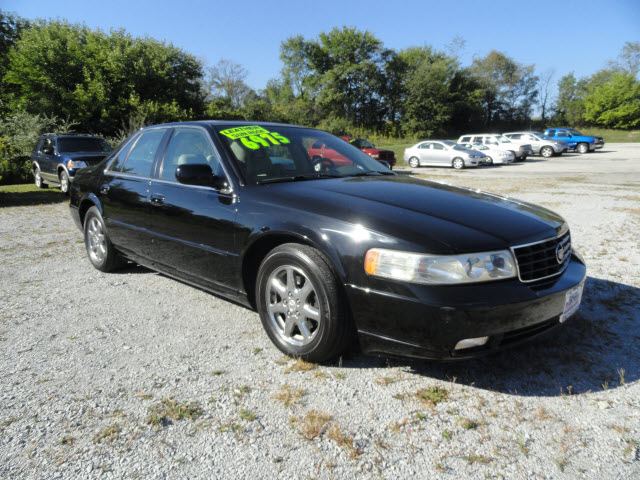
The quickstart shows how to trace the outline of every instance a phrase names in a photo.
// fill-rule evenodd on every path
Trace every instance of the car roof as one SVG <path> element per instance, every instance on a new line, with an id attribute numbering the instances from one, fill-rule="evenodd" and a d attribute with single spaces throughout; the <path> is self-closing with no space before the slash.
<path id="1" fill-rule="evenodd" d="M 93 138 L 97 138 L 101 139 L 103 138 L 97 135 L 88 134 L 76 133 L 66 132 L 68 133 L 46 133 L 42 134 L 42 136 L 46 136 L 67 137 L 80 137 Z"/>
<path id="2" fill-rule="evenodd" d="M 296 125 L 272 122 L 254 121 L 223 120 L 195 120 L 193 121 L 174 122 L 168 123 L 150 125 L 141 129 L 142 130 L 158 127 L 171 127 L 189 125 L 195 126 L 208 125 L 212 126 L 217 125 L 244 126 L 260 125 L 271 126 L 282 126 L 300 128 L 310 128 Z"/>
<path id="3" fill-rule="evenodd" d="M 469 133 L 471 134 L 467 134 L 461 135 L 461 137 L 466 136 L 499 136 L 503 134 L 497 133 Z"/>

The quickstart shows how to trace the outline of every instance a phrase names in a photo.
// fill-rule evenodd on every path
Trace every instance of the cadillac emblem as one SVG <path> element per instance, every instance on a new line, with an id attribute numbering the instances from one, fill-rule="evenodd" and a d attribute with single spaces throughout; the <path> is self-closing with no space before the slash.
<path id="1" fill-rule="evenodd" d="M 556 258 L 557 262 L 560 264 L 562 263 L 565 256 L 565 252 L 563 246 L 560 244 L 559 243 L 555 250 Z"/>

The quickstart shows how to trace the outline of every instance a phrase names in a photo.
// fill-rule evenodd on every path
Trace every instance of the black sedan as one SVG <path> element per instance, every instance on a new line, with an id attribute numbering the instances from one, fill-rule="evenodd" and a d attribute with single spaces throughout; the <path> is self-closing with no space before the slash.
<path id="1" fill-rule="evenodd" d="M 364 351 L 437 359 L 465 358 L 511 346 L 555 328 L 578 310 L 586 274 L 585 263 L 572 248 L 569 227 L 559 215 L 542 207 L 491 194 L 395 174 L 353 146 L 323 131 L 287 125 L 239 122 L 207 121 L 156 125 L 136 132 L 100 164 L 78 171 L 70 194 L 71 215 L 84 234 L 89 259 L 99 271 L 112 271 L 130 260 L 257 309 L 267 334 L 281 351 L 311 361 L 322 361 L 341 355 L 357 336 Z M 340 155 L 341 163 L 308 155 L 309 147 L 318 140 Z"/>

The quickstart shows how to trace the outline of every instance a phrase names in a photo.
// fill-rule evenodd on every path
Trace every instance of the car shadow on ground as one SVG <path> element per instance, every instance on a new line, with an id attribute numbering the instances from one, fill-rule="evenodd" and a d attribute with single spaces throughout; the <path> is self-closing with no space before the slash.
<path id="1" fill-rule="evenodd" d="M 68 197 L 60 192 L 60 190 L 41 190 L 37 191 L 15 192 L 0 192 L 0 207 L 31 206 L 45 204 L 53 204 L 57 203 L 68 202 Z"/>
<path id="2" fill-rule="evenodd" d="M 406 367 L 412 373 L 448 382 L 453 380 L 457 383 L 483 389 L 524 396 L 555 396 L 599 391 L 616 388 L 637 381 L 640 377 L 640 289 L 629 285 L 588 277 L 579 314 L 568 320 L 567 324 L 549 334 L 517 348 L 478 359 L 447 363 L 439 362 L 368 357 L 358 353 L 343 363 L 343 368 L 378 368 L 382 366 Z"/>

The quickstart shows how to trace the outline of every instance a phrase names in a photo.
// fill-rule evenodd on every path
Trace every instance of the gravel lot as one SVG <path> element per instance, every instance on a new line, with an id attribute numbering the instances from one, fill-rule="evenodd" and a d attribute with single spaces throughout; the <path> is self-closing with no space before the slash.
<path id="1" fill-rule="evenodd" d="M 561 213 L 572 226 L 573 242 L 587 260 L 589 277 L 580 313 L 556 334 L 512 351 L 474 361 L 448 364 L 368 357 L 356 352 L 334 364 L 315 366 L 283 357 L 269 342 L 256 313 L 138 266 L 111 275 L 96 271 L 86 258 L 81 235 L 71 220 L 65 203 L 0 209 L 0 477 L 5 478 L 435 478 L 640 478 L 640 145 L 610 145 L 596 153 L 530 161 L 525 164 L 456 172 L 446 169 L 420 169 L 416 172 L 443 181 L 500 193 L 543 204 Z"/>

